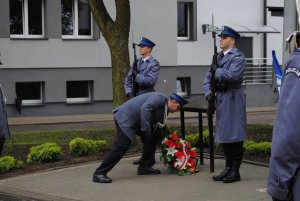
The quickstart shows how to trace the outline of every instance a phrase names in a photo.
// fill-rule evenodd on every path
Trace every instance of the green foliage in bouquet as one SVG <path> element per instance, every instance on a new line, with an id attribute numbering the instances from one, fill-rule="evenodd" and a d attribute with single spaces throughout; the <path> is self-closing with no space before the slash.
<path id="1" fill-rule="evenodd" d="M 46 163 L 55 161 L 60 160 L 63 154 L 62 149 L 60 146 L 55 143 L 44 143 L 44 144 L 36 146 L 30 148 L 30 152 L 27 156 L 27 162 L 30 163 Z"/>
<path id="2" fill-rule="evenodd" d="M 80 137 L 72 139 L 69 144 L 70 152 L 71 154 L 78 157 L 79 156 L 83 156 L 95 154 L 102 152 L 107 144 L 106 140 L 99 140 L 95 141 L 90 139 L 80 138 Z"/>
<path id="3" fill-rule="evenodd" d="M 10 170 L 20 168 L 23 164 L 23 162 L 14 158 L 15 157 L 8 156 L 4 156 L 0 158 L 0 173 L 4 173 L 10 171 Z"/>

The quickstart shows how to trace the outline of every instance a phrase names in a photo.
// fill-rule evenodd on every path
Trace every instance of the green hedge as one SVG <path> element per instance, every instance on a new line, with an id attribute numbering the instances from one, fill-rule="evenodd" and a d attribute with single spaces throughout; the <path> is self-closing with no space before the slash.
<path id="1" fill-rule="evenodd" d="M 63 154 L 62 149 L 60 146 L 55 143 L 44 143 L 44 144 L 36 146 L 30 148 L 30 152 L 27 156 L 27 162 L 30 163 L 46 163 L 54 161 L 60 160 Z"/>
<path id="2" fill-rule="evenodd" d="M 186 140 L 190 141 L 193 147 L 198 147 L 199 145 L 199 133 L 191 134 L 193 133 L 186 135 Z M 204 147 L 208 147 L 209 145 L 209 130 L 207 129 L 203 131 L 203 145 Z"/>
<path id="3" fill-rule="evenodd" d="M 69 144 L 70 152 L 73 156 L 83 156 L 95 154 L 102 152 L 107 144 L 106 140 L 99 140 L 95 141 L 90 139 L 80 138 L 80 137 L 72 139 Z"/>
<path id="4" fill-rule="evenodd" d="M 247 140 L 244 142 L 244 146 L 245 152 L 246 152 L 252 155 L 256 155 L 269 156 L 271 153 L 271 142 L 259 142 L 257 143 L 252 140 Z"/>
<path id="5" fill-rule="evenodd" d="M 23 162 L 18 160 L 13 157 L 9 156 L 4 156 L 0 158 L 0 173 L 4 173 L 9 171 L 13 169 L 20 168 L 23 164 Z"/>

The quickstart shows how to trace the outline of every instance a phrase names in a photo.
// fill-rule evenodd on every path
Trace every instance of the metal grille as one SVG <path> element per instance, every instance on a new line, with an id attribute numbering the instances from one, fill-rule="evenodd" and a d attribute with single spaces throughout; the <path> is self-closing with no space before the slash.
<path id="1" fill-rule="evenodd" d="M 243 84 L 245 85 L 254 84 L 252 85 L 269 84 L 273 84 L 274 80 L 274 76 L 272 63 L 272 59 L 270 58 L 247 58 L 246 61 L 246 65 L 244 75 L 244 80 Z"/>

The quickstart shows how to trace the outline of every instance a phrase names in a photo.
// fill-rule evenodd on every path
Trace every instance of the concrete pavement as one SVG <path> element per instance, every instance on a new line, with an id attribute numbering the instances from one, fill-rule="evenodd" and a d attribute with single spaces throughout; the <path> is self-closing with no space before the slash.
<path id="1" fill-rule="evenodd" d="M 241 167 L 241 173 L 242 181 L 230 184 L 225 184 L 221 182 L 215 182 L 211 180 L 213 174 L 209 172 L 209 160 L 205 159 L 205 165 L 200 166 L 200 172 L 194 175 L 180 176 L 172 173 L 168 173 L 167 169 L 159 160 L 159 154 L 157 154 L 157 163 L 154 167 L 162 170 L 162 175 L 141 176 L 137 175 L 137 167 L 132 165 L 132 161 L 137 157 L 131 157 L 122 159 L 108 175 L 114 180 L 109 184 L 101 184 L 92 182 L 92 174 L 99 164 L 98 162 L 72 167 L 11 178 L 0 181 L 0 190 L 12 194 L 31 198 L 31 200 L 76 201 L 171 201 L 175 200 L 182 201 L 267 201 L 271 200 L 265 191 L 266 185 L 268 168 L 243 163 Z M 224 159 L 215 159 L 215 169 L 217 173 L 221 171 L 224 165 Z"/>
<path id="2" fill-rule="evenodd" d="M 92 182 L 92 174 L 99 164 L 99 162 L 92 163 L 66 168 L 42 172 L 0 180 L 0 200 L 7 200 L 4 196 L 1 197 L 1 192 L 5 192 L 5 194 L 19 196 L 16 198 L 6 196 L 8 200 L 39 201 L 118 201 L 174 201 L 172 200 L 184 201 L 272 201 L 265 191 L 267 178 L 268 168 L 266 167 L 243 163 L 241 167 L 241 173 L 242 181 L 230 184 L 224 184 L 220 182 L 211 181 L 212 173 L 210 174 L 209 159 L 204 160 L 205 165 L 200 166 L 200 172 L 194 175 L 180 176 L 168 173 L 167 169 L 159 160 L 159 154 L 157 154 L 157 163 L 155 167 L 163 171 L 161 175 L 145 176 L 141 176 L 137 175 L 137 167 L 132 165 L 132 161 L 137 157 L 130 157 L 122 159 L 112 171 L 108 175 L 113 179 L 113 183 L 109 184 L 100 184 Z M 77 125 L 79 129 L 84 124 L 89 126 L 94 125 L 102 128 L 113 125 L 113 117 L 110 113 L 105 115 L 79 115 L 63 116 L 41 117 L 19 117 L 9 118 L 9 124 L 11 128 L 15 128 L 24 129 L 27 125 L 29 129 L 37 128 L 41 129 L 42 127 L 51 128 L 58 125 L 66 129 L 70 125 Z M 247 108 L 247 118 L 248 124 L 273 124 L 276 110 L 276 107 L 262 107 L 260 108 Z M 197 113 L 185 114 L 187 124 L 197 124 Z M 215 173 L 219 173 L 223 169 L 224 163 L 224 159 L 215 159 Z M 169 124 L 179 125 L 179 114 L 172 114 L 168 120 Z M 204 115 L 204 124 L 206 124 L 206 118 Z"/>

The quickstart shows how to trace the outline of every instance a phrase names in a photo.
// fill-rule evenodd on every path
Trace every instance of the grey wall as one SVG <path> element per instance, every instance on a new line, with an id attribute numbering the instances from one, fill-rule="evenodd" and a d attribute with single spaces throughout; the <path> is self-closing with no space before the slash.
<path id="1" fill-rule="evenodd" d="M 9 37 L 10 33 L 9 18 L 9 0 L 0 0 L 0 32 L 0 38 L 5 38 Z M 1 47 L 1 42 L 0 45 Z"/>

